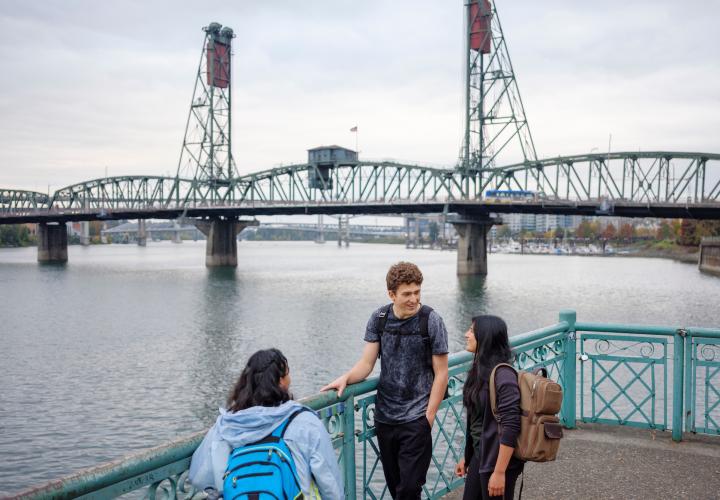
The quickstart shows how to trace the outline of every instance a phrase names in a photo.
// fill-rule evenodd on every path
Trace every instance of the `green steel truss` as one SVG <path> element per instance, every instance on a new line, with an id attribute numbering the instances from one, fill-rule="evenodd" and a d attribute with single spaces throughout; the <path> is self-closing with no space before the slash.
<path id="1" fill-rule="evenodd" d="M 255 207 L 304 204 L 361 205 L 371 203 L 478 202 L 485 202 L 483 195 L 489 189 L 534 191 L 538 200 L 594 201 L 677 204 L 698 203 L 720 203 L 720 154 L 664 152 L 618 152 L 604 155 L 595 154 L 553 158 L 487 170 L 482 178 L 478 173 L 388 162 L 361 162 L 332 169 L 326 183 L 327 189 L 311 188 L 308 179 L 314 167 L 302 164 L 273 169 L 228 179 L 221 189 L 211 181 L 151 176 L 126 176 L 92 180 L 58 189 L 50 198 L 43 194 L 24 191 L 0 190 L 0 216 L 45 213 L 68 210 L 96 212 L 102 210 L 155 210 L 206 207 L 241 207 L 251 203 Z"/>
<path id="2" fill-rule="evenodd" d="M 489 0 L 465 0 L 466 35 L 465 40 L 466 64 L 465 131 L 459 167 L 464 170 L 483 170 L 497 166 L 499 158 L 507 157 L 521 158 L 527 161 L 534 161 L 537 157 L 534 144 L 528 124 L 523 104 L 495 3 Z"/>
<path id="3" fill-rule="evenodd" d="M 47 194 L 31 191 L 7 189 L 0 189 L 0 214 L 5 213 L 23 212 L 30 211 L 47 210 L 49 206 L 49 202 L 50 198 Z"/>

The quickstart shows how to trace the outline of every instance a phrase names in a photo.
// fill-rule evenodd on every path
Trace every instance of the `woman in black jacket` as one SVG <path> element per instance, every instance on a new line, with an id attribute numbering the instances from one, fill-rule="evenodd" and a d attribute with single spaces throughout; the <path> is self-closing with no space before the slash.
<path id="1" fill-rule="evenodd" d="M 508 367 L 499 367 L 495 376 L 497 403 L 497 421 L 492 412 L 488 387 L 490 375 L 494 367 L 501 363 L 511 363 L 512 356 L 505 323 L 500 317 L 485 315 L 473 317 L 470 329 L 466 333 L 466 350 L 474 353 L 474 359 L 463 390 L 463 402 L 466 409 L 467 421 L 465 456 L 456 467 L 456 474 L 461 477 L 466 476 L 464 495 L 465 500 L 500 498 L 512 499 L 516 481 L 523 469 L 524 463 L 512 456 L 520 429 L 520 394 L 516 372 Z"/>

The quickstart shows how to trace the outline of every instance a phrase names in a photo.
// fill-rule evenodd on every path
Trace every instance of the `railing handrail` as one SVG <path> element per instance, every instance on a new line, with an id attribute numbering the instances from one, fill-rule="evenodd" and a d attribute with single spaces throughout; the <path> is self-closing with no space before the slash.
<path id="1" fill-rule="evenodd" d="M 672 327 L 652 325 L 626 324 L 609 324 L 586 322 L 577 322 L 575 326 L 577 331 L 590 332 L 617 333 L 643 334 L 647 335 L 672 336 L 679 331 L 684 331 L 687 336 L 697 337 L 720 338 L 720 329 L 695 327 Z"/>

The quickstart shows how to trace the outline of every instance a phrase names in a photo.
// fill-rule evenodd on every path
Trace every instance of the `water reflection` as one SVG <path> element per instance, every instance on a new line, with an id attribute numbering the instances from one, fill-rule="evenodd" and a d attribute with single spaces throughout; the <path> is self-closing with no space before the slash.
<path id="1" fill-rule="evenodd" d="M 487 313 L 487 276 L 458 276 L 457 280 L 458 298 L 457 302 L 458 322 L 457 326 L 459 330 L 464 332 L 469 324 L 473 316 Z"/>
<path id="2" fill-rule="evenodd" d="M 203 290 L 198 296 L 195 318 L 195 333 L 199 340 L 194 356 L 190 377 L 195 388 L 193 412 L 198 419 L 204 422 L 211 422 L 217 414 L 217 407 L 223 404 L 229 388 L 239 375 L 238 360 L 241 356 L 242 337 L 237 332 L 242 315 L 238 307 L 242 302 L 242 283 L 235 268 L 212 268 L 207 270 L 207 276 L 203 283 Z"/>

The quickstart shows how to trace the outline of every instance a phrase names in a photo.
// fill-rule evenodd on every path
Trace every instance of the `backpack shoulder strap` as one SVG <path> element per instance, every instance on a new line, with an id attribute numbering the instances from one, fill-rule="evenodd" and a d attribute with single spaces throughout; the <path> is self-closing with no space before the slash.
<path id="1" fill-rule="evenodd" d="M 378 315 L 377 327 L 378 331 L 377 332 L 379 340 L 379 345 L 378 358 L 382 358 L 382 338 L 388 316 L 393 305 L 394 304 L 390 303 L 382 308 L 382 309 Z"/>
<path id="2" fill-rule="evenodd" d="M 490 375 L 489 384 L 489 389 L 491 409 L 494 417 L 497 419 L 497 401 L 495 379 L 496 372 L 498 368 L 503 366 L 508 367 L 517 373 L 517 370 L 511 365 L 507 363 L 500 363 L 494 367 Z"/>
<path id="3" fill-rule="evenodd" d="M 419 311 L 420 329 L 420 333 L 424 339 L 429 339 L 429 330 L 428 326 L 430 313 L 434 310 L 429 306 L 423 305 Z"/>
<path id="4" fill-rule="evenodd" d="M 296 410 L 280 425 L 272 432 L 271 436 L 276 437 L 280 439 L 284 438 L 285 433 L 287 428 L 290 424 L 300 413 L 306 412 L 314 412 L 308 408 L 303 406 L 302 408 Z"/>
<path id="5" fill-rule="evenodd" d="M 388 315 L 393 305 L 392 303 L 383 307 L 378 316 L 378 320 L 377 324 L 378 332 L 377 332 L 379 336 L 382 336 L 387 320 Z"/>
<path id="6" fill-rule="evenodd" d="M 426 363 L 430 367 L 432 367 L 432 340 L 429 335 L 429 317 L 433 310 L 430 306 L 422 305 L 419 312 L 420 332 L 422 339 L 425 352 Z"/>

